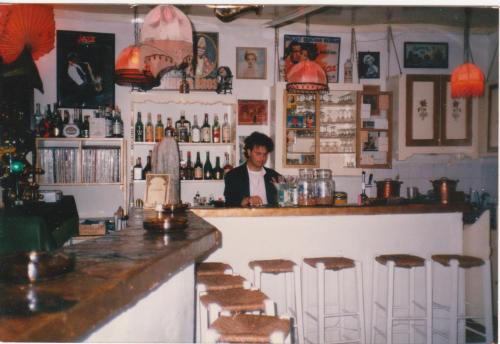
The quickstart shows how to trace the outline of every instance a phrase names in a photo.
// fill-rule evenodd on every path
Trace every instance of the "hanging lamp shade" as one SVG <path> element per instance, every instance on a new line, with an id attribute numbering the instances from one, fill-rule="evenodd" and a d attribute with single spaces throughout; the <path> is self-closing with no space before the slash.
<path id="1" fill-rule="evenodd" d="M 451 76 L 451 94 L 452 98 L 466 97 L 475 96 L 481 96 L 484 91 L 484 74 L 475 64 L 471 63 L 465 63 L 455 68 Z"/>
<path id="2" fill-rule="evenodd" d="M 10 5 L 0 5 L 0 36 L 3 34 L 8 17 L 10 13 Z"/>
<path id="3" fill-rule="evenodd" d="M 141 54 L 140 47 L 136 45 L 131 45 L 121 51 L 115 63 L 115 83 L 122 86 L 136 86 L 140 88 L 151 88 L 156 81 L 152 74 L 149 71 L 141 69 Z"/>
<path id="4" fill-rule="evenodd" d="M 0 55 L 2 56 L 4 63 L 8 64 L 16 60 L 26 46 L 31 52 L 33 60 L 37 60 L 42 56 L 48 53 L 54 48 L 55 34 L 55 25 L 53 7 L 49 5 L 20 4 L 18 5 L 8 5 L 9 11 L 3 32 L 0 36 Z M 5 8 L 1 11 L 5 13 Z M 0 17 L 4 17 L 1 13 Z"/>
<path id="5" fill-rule="evenodd" d="M 287 78 L 288 82 L 286 87 L 288 92 L 297 93 L 304 93 L 327 92 L 328 90 L 327 77 L 325 72 L 319 64 L 310 60 L 306 60 L 298 63 L 291 68 L 290 69 L 287 74 Z"/>
<path id="6" fill-rule="evenodd" d="M 192 26 L 188 18 L 184 13 L 174 6 L 170 5 L 159 5 L 154 8 L 145 16 L 140 35 L 141 55 L 144 57 L 143 62 L 144 64 L 143 69 L 149 70 L 154 77 L 173 69 L 177 69 L 183 62 L 191 63 L 193 54 L 193 37 Z"/>

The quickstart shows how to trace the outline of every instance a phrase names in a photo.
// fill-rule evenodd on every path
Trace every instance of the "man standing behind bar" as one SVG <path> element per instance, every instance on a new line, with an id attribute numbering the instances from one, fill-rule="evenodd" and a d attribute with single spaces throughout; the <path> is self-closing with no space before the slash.
<path id="1" fill-rule="evenodd" d="M 264 134 L 258 132 L 254 132 L 244 140 L 244 155 L 248 161 L 227 173 L 225 177 L 225 188 L 224 193 L 226 206 L 252 206 L 273 205 L 277 205 L 277 191 L 272 182 L 280 176 L 275 170 L 264 167 L 267 160 L 268 156 L 274 149 L 274 144 L 271 138 Z"/>

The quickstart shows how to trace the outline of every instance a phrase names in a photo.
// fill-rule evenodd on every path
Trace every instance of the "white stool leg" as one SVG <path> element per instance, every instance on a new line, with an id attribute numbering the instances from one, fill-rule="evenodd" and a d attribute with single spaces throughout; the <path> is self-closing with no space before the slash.
<path id="1" fill-rule="evenodd" d="M 449 343 L 452 344 L 457 343 L 458 321 L 458 289 L 460 282 L 458 276 L 458 261 L 454 259 L 450 261 L 451 275 L 451 296 L 449 316 Z"/>
<path id="2" fill-rule="evenodd" d="M 433 312 L 432 306 L 433 300 L 433 293 L 432 270 L 432 261 L 428 259 L 425 261 L 426 285 L 426 344 L 432 344 L 433 332 L 432 334 Z"/>
<path id="3" fill-rule="evenodd" d="M 256 288 L 260 290 L 261 288 L 261 280 L 262 268 L 259 266 L 255 266 L 253 270 L 254 275 L 254 279 L 253 283 Z"/>
<path id="4" fill-rule="evenodd" d="M 295 301 L 295 316 L 296 324 L 297 328 L 298 340 L 300 344 L 304 343 L 304 327 L 303 318 L 302 299 L 301 276 L 301 268 L 296 264 L 293 268 L 294 289 Z"/>
<path id="5" fill-rule="evenodd" d="M 317 313 L 318 319 L 318 344 L 325 344 L 325 283 L 325 265 L 322 263 L 316 263 L 317 277 L 317 281 L 318 285 L 317 287 L 318 293 L 317 297 L 318 299 L 318 303 L 317 307 L 318 307 Z"/>
<path id="6" fill-rule="evenodd" d="M 366 343 L 365 332 L 364 304 L 363 291 L 362 267 L 361 262 L 356 261 L 355 264 L 356 281 L 357 295 L 357 306 L 359 325 L 359 337 L 362 344 Z"/>
<path id="7" fill-rule="evenodd" d="M 483 309 L 484 315 L 485 331 L 486 343 L 493 343 L 493 333 L 492 310 L 492 294 L 491 273 L 491 264 L 489 259 L 486 259 L 484 265 L 481 267 L 483 275 L 482 277 L 483 281 Z"/>
<path id="8" fill-rule="evenodd" d="M 376 301 L 377 303 L 378 291 L 378 270 L 379 266 L 378 262 L 374 259 L 373 260 L 373 268 L 372 275 L 373 273 L 372 284 L 372 293 L 371 297 L 372 303 L 371 329 L 370 327 L 371 334 L 370 332 L 371 338 L 371 344 L 375 344 L 376 334 L 375 327 L 376 329 L 377 324 L 376 320 L 377 308 Z"/>
<path id="9" fill-rule="evenodd" d="M 345 313 L 344 312 L 344 295 L 343 291 L 344 281 L 343 276 L 344 278 L 344 271 L 343 269 L 341 270 L 336 272 L 338 277 L 338 302 L 339 314 Z M 339 325 L 340 323 L 339 330 L 339 336 L 340 340 L 343 340 L 343 330 L 345 323 L 344 318 L 342 315 L 340 318 Z"/>
<path id="10" fill-rule="evenodd" d="M 206 286 L 203 284 L 197 284 L 196 287 L 196 335 L 195 340 L 196 342 L 200 342 L 201 338 L 201 330 L 200 332 L 201 325 L 201 319 L 200 321 L 201 314 L 201 307 L 200 296 L 201 296 L 206 293 Z"/>
<path id="11" fill-rule="evenodd" d="M 415 315 L 415 268 L 410 268 L 409 271 L 409 310 L 408 308 L 409 313 L 409 317 L 414 317 Z M 415 331 L 414 329 L 415 323 L 413 320 L 409 320 L 408 323 L 410 342 L 411 343 L 415 343 Z"/>
<path id="12" fill-rule="evenodd" d="M 387 302 L 386 317 L 387 321 L 386 326 L 386 334 L 387 344 L 392 344 L 393 320 L 394 293 L 394 275 L 395 265 L 393 261 L 387 261 L 388 277 Z"/>

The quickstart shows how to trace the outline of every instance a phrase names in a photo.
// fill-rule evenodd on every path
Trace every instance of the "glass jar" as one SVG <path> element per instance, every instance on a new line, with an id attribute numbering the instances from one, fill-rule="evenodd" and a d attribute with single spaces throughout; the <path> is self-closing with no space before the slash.
<path id="1" fill-rule="evenodd" d="M 298 206 L 312 206 L 316 205 L 316 200 L 314 176 L 314 170 L 310 169 L 299 169 L 298 190 Z"/>
<path id="2" fill-rule="evenodd" d="M 340 192 L 335 192 L 335 201 L 334 199 L 335 205 L 346 205 L 348 197 L 346 192 L 344 192 L 338 191 Z"/>
<path id="3" fill-rule="evenodd" d="M 325 205 L 330 206 L 333 204 L 334 188 L 334 182 L 332 178 L 332 173 L 330 169 L 317 169 L 316 172 L 315 187 L 316 185 L 316 205 Z"/>

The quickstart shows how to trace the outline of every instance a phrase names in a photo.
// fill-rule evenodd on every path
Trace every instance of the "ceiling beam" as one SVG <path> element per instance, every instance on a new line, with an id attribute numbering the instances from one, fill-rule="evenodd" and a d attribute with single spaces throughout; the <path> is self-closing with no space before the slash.
<path id="1" fill-rule="evenodd" d="M 283 15 L 278 18 L 263 24 L 267 27 L 274 27 L 272 28 L 280 27 L 286 25 L 321 9 L 326 6 L 304 6 L 289 12 Z"/>

